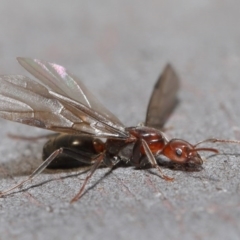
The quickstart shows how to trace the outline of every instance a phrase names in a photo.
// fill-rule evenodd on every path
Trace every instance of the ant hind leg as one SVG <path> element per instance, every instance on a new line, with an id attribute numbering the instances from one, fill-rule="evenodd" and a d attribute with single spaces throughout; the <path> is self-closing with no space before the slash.
<path id="1" fill-rule="evenodd" d="M 95 160 L 96 159 L 85 156 L 81 152 L 77 152 L 73 150 L 66 148 L 62 148 L 55 150 L 37 169 L 30 175 L 24 180 L 10 188 L 0 192 L 0 197 L 2 197 L 7 194 L 11 192 L 15 189 L 20 187 L 24 184 L 31 181 L 32 180 L 37 177 L 40 173 L 44 171 L 51 162 L 58 157 L 62 155 L 68 155 L 79 161 L 84 163 L 88 163 L 89 165 L 94 164 L 93 167 L 95 164 Z M 102 155 L 103 154 L 98 154 L 96 158 L 100 155 Z"/>

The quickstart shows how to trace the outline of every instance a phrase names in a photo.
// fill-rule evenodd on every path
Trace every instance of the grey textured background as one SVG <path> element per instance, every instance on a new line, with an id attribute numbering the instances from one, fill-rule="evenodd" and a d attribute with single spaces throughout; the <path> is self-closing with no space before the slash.
<path id="1" fill-rule="evenodd" d="M 128 0 L 114 1 L 110 0 L 98 1 L 33 1 L 28 0 L 16 1 L 2 0 L 0 4 L 0 72 L 6 74 L 16 73 L 27 74 L 15 61 L 16 56 L 34 57 L 62 64 L 79 76 L 98 98 L 128 126 L 137 124 L 145 119 L 145 113 L 148 101 L 153 85 L 166 62 L 171 62 L 177 70 L 181 78 L 180 104 L 167 123 L 174 128 L 168 132 L 169 136 L 183 138 L 193 143 L 211 136 L 232 139 L 240 139 L 240 109 L 239 105 L 240 81 L 240 1 L 232 0 L 183 0 L 175 1 L 171 0 L 147 1 Z M 173 183 L 166 182 L 150 172 L 131 168 L 119 168 L 105 178 L 106 169 L 99 169 L 88 185 L 89 190 L 79 202 L 70 206 L 69 201 L 79 189 L 85 174 L 79 174 L 81 169 L 65 171 L 46 171 L 35 180 L 27 191 L 18 192 L 0 200 L 0 239 L 152 239 L 240 239 L 240 187 L 239 183 L 240 155 L 233 154 L 209 158 L 200 172 L 173 171 L 169 169 L 164 169 L 165 173 L 176 178 Z M 6 121 L 0 120 L 1 141 L 0 148 L 0 188 L 4 189 L 27 176 L 41 163 L 41 152 L 44 141 L 30 142 L 12 140 L 5 136 L 8 132 L 33 136 L 43 134 L 42 130 Z M 240 153 L 240 146 L 233 145 L 229 146 L 223 145 L 219 149 L 229 153 Z"/>

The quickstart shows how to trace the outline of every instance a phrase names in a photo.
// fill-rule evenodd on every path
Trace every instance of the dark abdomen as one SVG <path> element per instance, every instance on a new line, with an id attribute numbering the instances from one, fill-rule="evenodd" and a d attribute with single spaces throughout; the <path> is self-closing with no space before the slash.
<path id="1" fill-rule="evenodd" d="M 74 150 L 76 150 L 76 152 L 82 152 L 86 157 L 90 159 L 96 155 L 100 152 L 101 152 L 101 146 L 103 146 L 103 143 L 99 140 L 84 136 L 71 135 L 59 134 L 58 136 L 50 138 L 48 142 L 44 145 L 43 150 L 42 158 L 45 160 L 56 150 L 60 148 L 68 148 Z M 70 168 L 74 168 L 89 165 L 86 163 L 75 160 L 71 155 L 65 156 L 67 155 L 61 155 L 55 159 L 49 164 L 48 168 L 63 169 Z M 91 164 L 90 162 L 89 160 L 89 164 Z"/>

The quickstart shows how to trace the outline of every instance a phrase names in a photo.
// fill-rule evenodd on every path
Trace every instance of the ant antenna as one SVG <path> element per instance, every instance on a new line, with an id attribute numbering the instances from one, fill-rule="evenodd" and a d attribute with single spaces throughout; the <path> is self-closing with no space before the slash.
<path id="1" fill-rule="evenodd" d="M 218 154 L 219 152 L 217 149 L 213 148 L 193 148 L 195 149 L 191 149 L 190 152 L 205 151 L 210 151 L 215 153 Z"/>
<path id="2" fill-rule="evenodd" d="M 200 144 L 207 142 L 216 143 L 218 142 L 223 143 L 233 143 L 240 144 L 240 141 L 236 140 L 227 140 L 214 138 L 210 138 L 199 142 L 193 146 L 194 148 Z M 200 149 L 201 148 L 197 149 L 200 150 Z"/>

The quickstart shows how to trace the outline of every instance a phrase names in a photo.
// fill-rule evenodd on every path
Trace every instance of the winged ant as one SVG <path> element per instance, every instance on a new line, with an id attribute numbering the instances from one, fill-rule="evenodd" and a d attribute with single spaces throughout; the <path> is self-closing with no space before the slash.
<path id="1" fill-rule="evenodd" d="M 179 88 L 179 79 L 171 65 L 167 65 L 156 83 L 149 103 L 146 117 L 145 126 L 126 127 L 92 95 L 78 78 L 59 65 L 35 59 L 25 58 L 17 58 L 18 62 L 30 73 L 34 76 L 36 80 L 20 75 L 0 75 L 0 117 L 9 120 L 49 130 L 59 133 L 49 139 L 43 149 L 43 157 L 44 161 L 27 179 L 0 193 L 3 196 L 33 179 L 47 167 L 56 168 L 68 168 L 81 166 L 85 164 L 90 166 L 89 172 L 76 196 L 70 202 L 75 202 L 81 197 L 88 181 L 101 164 L 112 168 L 121 161 L 140 168 L 148 164 L 157 169 L 160 177 L 168 181 L 173 181 L 171 177 L 165 175 L 156 161 L 156 156 L 165 155 L 171 162 L 196 169 L 204 163 L 198 152 L 203 151 L 209 151 L 217 154 L 218 150 L 214 148 L 199 147 L 200 144 L 208 142 L 240 143 L 240 141 L 217 139 L 213 138 L 205 140 L 193 145 L 181 139 L 167 139 L 162 129 L 166 120 L 176 104 L 176 94 Z M 106 139 L 105 143 L 100 139 Z"/>

